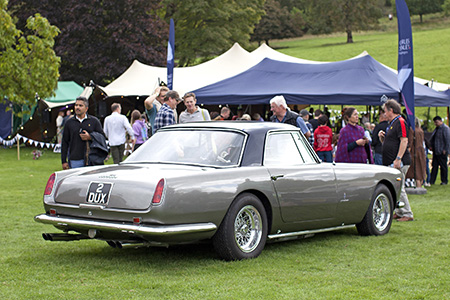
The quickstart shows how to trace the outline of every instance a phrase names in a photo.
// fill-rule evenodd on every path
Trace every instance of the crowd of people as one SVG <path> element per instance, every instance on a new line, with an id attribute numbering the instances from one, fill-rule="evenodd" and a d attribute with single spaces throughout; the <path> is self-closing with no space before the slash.
<path id="1" fill-rule="evenodd" d="M 327 111 L 302 109 L 298 113 L 290 109 L 283 96 L 275 96 L 270 101 L 271 121 L 290 124 L 299 128 L 308 140 L 312 148 L 323 162 L 358 163 L 378 164 L 399 169 L 406 178 L 414 179 L 417 187 L 433 185 L 440 169 L 441 185 L 448 185 L 448 159 L 450 148 L 450 130 L 439 115 L 433 119 L 436 127 L 427 140 L 418 119 L 415 120 L 415 131 L 409 128 L 401 112 L 401 107 L 396 100 L 390 99 L 382 106 L 378 118 L 378 124 L 371 124 L 368 115 L 361 116 L 355 107 L 346 107 L 342 112 L 342 120 L 335 125 L 340 131 L 333 133 Z M 61 157 L 63 169 L 75 168 L 90 165 L 102 164 L 110 152 L 115 164 L 122 161 L 126 143 L 130 140 L 135 151 L 153 134 L 160 128 L 173 124 L 199 121 L 248 120 L 265 121 L 258 113 L 251 116 L 240 109 L 233 117 L 230 107 L 225 106 L 218 112 L 211 112 L 198 106 L 195 93 L 186 93 L 182 100 L 178 93 L 163 86 L 158 88 L 144 101 L 145 113 L 135 109 L 131 114 L 131 123 L 121 112 L 121 106 L 118 102 L 111 105 L 112 114 L 105 118 L 103 126 L 96 117 L 87 114 L 89 103 L 85 97 L 77 97 L 74 108 L 75 116 L 60 114 L 56 120 L 58 141 L 61 141 Z M 394 217 L 400 221 L 413 221 L 413 216 L 404 187 L 401 193 L 401 200 L 406 206 L 396 209 Z M 187 108 L 178 115 L 176 107 L 182 101 Z M 431 173 L 429 166 L 427 153 L 432 150 Z"/>
<path id="2" fill-rule="evenodd" d="M 137 149 L 153 134 L 160 128 L 177 123 L 182 123 L 204 121 L 218 121 L 231 119 L 231 110 L 227 107 L 222 107 L 220 112 L 210 113 L 207 109 L 201 108 L 196 104 L 197 100 L 194 93 L 186 93 L 182 100 L 176 91 L 169 90 L 165 85 L 155 89 L 154 93 L 145 99 L 144 104 L 145 111 L 142 113 L 136 109 L 131 112 L 131 121 L 122 112 L 121 103 L 112 103 L 111 108 L 111 114 L 105 118 L 102 126 L 100 121 L 94 116 L 88 115 L 89 101 L 83 97 L 78 97 L 75 102 L 74 107 L 75 116 L 71 116 L 71 110 L 67 110 L 67 116 L 64 116 L 64 111 L 60 111 L 56 120 L 58 141 L 61 145 L 61 157 L 63 169 L 76 168 L 91 165 L 103 164 L 109 153 L 115 164 L 120 163 L 123 159 L 127 144 L 132 144 L 131 152 Z M 235 120 L 252 120 L 249 114 L 242 114 L 238 117 L 233 116 Z M 178 117 L 177 106 L 182 101 L 186 108 Z M 253 114 L 256 120 L 263 121 L 259 114 Z"/>

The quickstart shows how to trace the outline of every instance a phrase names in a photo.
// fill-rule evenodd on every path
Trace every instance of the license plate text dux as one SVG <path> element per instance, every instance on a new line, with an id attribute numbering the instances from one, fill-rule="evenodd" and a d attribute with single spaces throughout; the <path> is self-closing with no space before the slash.
<path id="1" fill-rule="evenodd" d="M 86 197 L 86 203 L 97 205 L 105 205 L 108 203 L 111 191 L 112 191 L 112 183 L 92 182 L 91 182 L 89 186 L 88 191 Z"/>

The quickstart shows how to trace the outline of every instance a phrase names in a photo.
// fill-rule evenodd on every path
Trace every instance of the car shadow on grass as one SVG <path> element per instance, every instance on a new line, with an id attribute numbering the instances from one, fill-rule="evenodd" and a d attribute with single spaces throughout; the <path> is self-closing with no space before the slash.
<path id="1" fill-rule="evenodd" d="M 106 242 L 95 240 L 85 240 L 81 241 L 66 243 L 62 242 L 45 242 L 40 251 L 32 252 L 35 259 L 45 264 L 62 265 L 71 264 L 75 261 L 81 264 L 97 264 L 101 265 L 108 264 L 136 264 L 140 265 L 144 264 L 150 267 L 153 265 L 161 267 L 169 268 L 182 262 L 186 265 L 192 264 L 196 265 L 200 262 L 205 263 L 213 261 L 221 261 L 220 257 L 215 253 L 212 243 L 206 242 L 197 244 L 175 245 L 168 247 L 151 247 L 139 244 L 126 245 L 122 248 L 111 248 Z M 265 248 L 259 258 L 264 260 L 265 255 L 271 256 L 276 255 L 280 252 L 303 249 L 308 253 L 308 248 L 314 248 L 324 246 L 330 246 L 327 244 L 344 244 L 360 238 L 355 229 L 346 229 L 333 232 L 323 233 L 317 234 L 309 238 L 301 238 L 294 240 L 279 242 L 272 242 L 266 243 Z"/>

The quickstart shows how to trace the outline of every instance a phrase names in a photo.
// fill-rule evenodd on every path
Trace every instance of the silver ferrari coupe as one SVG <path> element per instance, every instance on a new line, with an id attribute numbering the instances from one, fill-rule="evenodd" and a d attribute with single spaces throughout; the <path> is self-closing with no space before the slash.
<path id="1" fill-rule="evenodd" d="M 236 260 L 258 257 L 267 242 L 293 239 L 328 231 L 354 227 L 362 235 L 382 235 L 389 232 L 403 181 L 400 171 L 388 167 L 364 164 L 325 163 L 321 162 L 299 129 L 290 125 L 266 122 L 233 121 L 229 122 L 205 122 L 174 125 L 162 128 L 124 161 L 117 165 L 96 166 L 56 172 L 51 175 L 46 186 L 43 198 L 45 213 L 36 216 L 35 221 L 52 225 L 63 232 L 57 233 L 43 233 L 44 240 L 65 241 L 84 239 L 102 239 L 111 246 L 119 248 L 128 243 L 162 246 L 210 241 L 220 257 L 226 260 Z"/>

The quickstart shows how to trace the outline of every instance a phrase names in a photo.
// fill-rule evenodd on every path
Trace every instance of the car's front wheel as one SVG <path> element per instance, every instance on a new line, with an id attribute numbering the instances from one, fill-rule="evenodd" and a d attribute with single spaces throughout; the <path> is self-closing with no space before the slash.
<path id="1" fill-rule="evenodd" d="M 393 217 L 393 202 L 391 194 L 389 189 L 385 185 L 381 184 L 376 187 L 376 188 L 372 197 L 372 200 L 366 214 L 363 219 L 360 223 L 356 225 L 358 232 L 362 235 L 383 235 L 389 232 L 392 223 Z"/>
<path id="2" fill-rule="evenodd" d="M 263 205 L 259 199 L 253 194 L 246 193 L 237 197 L 229 209 L 213 239 L 213 245 L 217 253 L 225 260 L 238 260 L 252 258 L 259 256 L 265 245 L 267 237 L 268 227 L 267 215 Z"/>

